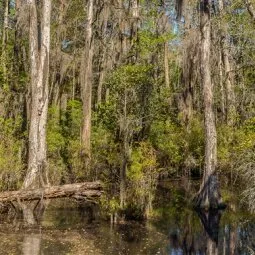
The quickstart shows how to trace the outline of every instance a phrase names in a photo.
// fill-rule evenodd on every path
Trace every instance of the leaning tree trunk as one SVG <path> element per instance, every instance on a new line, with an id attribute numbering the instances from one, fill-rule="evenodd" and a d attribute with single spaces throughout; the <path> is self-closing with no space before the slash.
<path id="1" fill-rule="evenodd" d="M 92 31 L 93 15 L 93 0 L 89 0 L 87 8 L 87 18 L 86 37 L 85 48 L 82 61 L 81 76 L 82 95 L 83 107 L 83 115 L 82 138 L 82 154 L 85 158 L 85 166 L 87 166 L 89 162 L 90 157 L 91 145 L 91 118 L 92 96 L 92 71 L 93 49 L 93 35 Z"/>
<path id="2" fill-rule="evenodd" d="M 37 24 L 39 23 L 37 9 L 38 8 L 36 0 L 29 0 L 28 2 L 30 9 L 30 25 L 29 34 L 30 52 L 31 92 L 30 124 L 29 129 L 29 150 L 28 169 L 23 186 L 24 189 L 41 185 L 44 185 L 43 175 L 46 170 L 46 129 L 48 105 L 48 87 L 49 65 L 50 37 L 50 27 L 51 5 L 51 0 L 43 0 L 42 15 L 40 22 L 41 24 L 40 32 Z"/>
<path id="3" fill-rule="evenodd" d="M 196 203 L 197 207 L 206 208 L 217 208 L 219 204 L 220 198 L 217 175 L 216 176 L 217 153 L 217 138 L 215 122 L 215 118 L 213 110 L 213 85 L 211 81 L 210 59 L 211 39 L 210 7 L 208 1 L 204 0 L 201 4 L 200 10 L 201 14 L 201 22 L 200 26 L 201 34 L 201 57 L 200 61 L 201 83 L 203 88 L 204 110 L 205 132 L 205 162 L 203 180 L 200 189 L 199 193 L 196 198 Z"/>

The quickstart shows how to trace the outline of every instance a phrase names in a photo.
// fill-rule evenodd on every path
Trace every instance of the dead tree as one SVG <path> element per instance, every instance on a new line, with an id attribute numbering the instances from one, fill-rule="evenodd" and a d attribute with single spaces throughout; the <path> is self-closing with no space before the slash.
<path id="1" fill-rule="evenodd" d="M 87 182 L 85 183 L 81 183 L 67 184 L 59 186 L 55 186 L 45 187 L 34 189 L 25 189 L 27 190 L 22 189 L 17 191 L 8 191 L 0 193 L 0 203 L 4 204 L 5 203 L 12 203 L 16 202 L 18 203 L 26 201 L 39 201 L 45 199 L 63 198 L 66 197 L 77 199 L 79 200 L 94 201 L 101 196 L 102 192 L 102 184 L 99 182 Z"/>

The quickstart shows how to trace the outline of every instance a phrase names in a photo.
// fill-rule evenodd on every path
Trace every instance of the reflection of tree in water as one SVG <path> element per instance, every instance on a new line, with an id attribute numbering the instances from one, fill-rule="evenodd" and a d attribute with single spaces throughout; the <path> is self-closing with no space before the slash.
<path id="1" fill-rule="evenodd" d="M 199 210 L 197 212 L 201 222 L 202 223 L 207 235 L 207 243 L 206 254 L 209 255 L 218 255 L 218 242 L 219 230 L 219 226 L 221 215 L 221 211 L 217 210 L 213 210 L 205 211 Z"/>
<path id="2" fill-rule="evenodd" d="M 252 254 L 255 250 L 255 225 L 254 221 L 248 221 L 245 223 L 240 219 L 236 222 L 233 218 L 233 213 L 226 212 L 224 217 L 228 221 L 220 226 L 222 211 L 212 210 L 210 211 L 197 211 L 198 219 L 200 220 L 202 229 L 195 227 L 195 223 L 190 214 L 185 215 L 185 220 L 175 227 L 171 226 L 170 228 L 169 241 L 169 255 L 175 255 L 179 254 L 188 255 L 196 254 L 203 255 L 243 255 Z"/>
<path id="3" fill-rule="evenodd" d="M 23 255 L 39 255 L 40 253 L 41 239 L 41 235 L 32 234 L 30 235 L 25 235 L 23 241 L 22 247 L 22 251 Z"/>
<path id="4" fill-rule="evenodd" d="M 238 238 L 238 242 L 237 253 L 235 254 L 242 254 L 242 252 L 246 251 L 247 254 L 254 254 L 255 252 L 255 221 L 254 221 L 250 224 L 245 224 L 239 227 L 237 231 Z"/>
<path id="5" fill-rule="evenodd" d="M 180 228 L 176 230 L 169 235 L 170 245 L 170 249 L 169 254 L 179 254 L 190 255 L 194 254 L 209 255 L 218 255 L 218 242 L 219 226 L 221 215 L 220 211 L 211 211 L 207 212 L 203 211 L 198 211 L 197 213 L 202 224 L 204 230 L 197 231 L 197 229 L 194 229 L 194 223 L 192 220 L 192 214 L 187 215 L 186 220 Z M 206 232 L 206 235 L 203 233 Z"/>
<path id="6" fill-rule="evenodd" d="M 189 213 L 185 216 L 183 221 L 179 222 L 176 223 L 176 227 L 171 227 L 171 230 L 169 236 L 169 254 L 172 255 L 183 254 L 187 255 L 192 254 L 204 254 L 206 245 L 205 244 L 206 241 L 201 231 L 203 229 L 197 229 L 198 224 L 197 223 L 198 219 L 195 217 L 194 212 L 190 211 L 189 212 Z"/>

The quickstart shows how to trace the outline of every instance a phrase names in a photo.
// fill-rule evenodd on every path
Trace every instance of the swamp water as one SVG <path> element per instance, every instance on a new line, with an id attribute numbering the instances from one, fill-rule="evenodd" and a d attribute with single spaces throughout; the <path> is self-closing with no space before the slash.
<path id="1" fill-rule="evenodd" d="M 206 213 L 196 212 L 185 206 L 185 196 L 183 192 L 177 189 L 174 184 L 160 186 L 156 195 L 154 215 L 153 219 L 143 223 L 133 222 L 128 222 L 122 223 L 112 226 L 109 222 L 101 220 L 97 216 L 95 220 L 91 220 L 91 212 L 88 210 L 81 210 L 77 207 L 75 202 L 71 202 L 67 200 L 52 201 L 46 211 L 40 226 L 33 229 L 25 229 L 16 224 L 8 225 L 2 221 L 0 224 L 0 254 L 48 255 L 51 254 L 58 255 L 71 254 L 78 255 L 82 254 L 91 255 L 155 255 L 159 254 L 166 255 L 180 255 L 184 254 L 207 255 L 242 255 L 255 254 L 255 218 L 247 213 L 241 212 L 233 206 L 222 212 L 214 212 Z"/>

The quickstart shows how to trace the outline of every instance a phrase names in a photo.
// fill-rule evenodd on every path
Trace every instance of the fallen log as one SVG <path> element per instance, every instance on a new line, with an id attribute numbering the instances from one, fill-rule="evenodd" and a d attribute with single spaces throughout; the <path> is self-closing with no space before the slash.
<path id="1" fill-rule="evenodd" d="M 53 186 L 35 189 L 22 190 L 14 191 L 8 191 L 0 193 L 0 203 L 13 202 L 29 201 L 47 199 L 61 198 L 68 197 L 78 199 L 82 199 L 91 201 L 95 200 L 101 196 L 102 192 L 102 184 L 99 182 L 87 182 L 83 183 L 79 183 L 69 184 L 57 186 Z"/>

